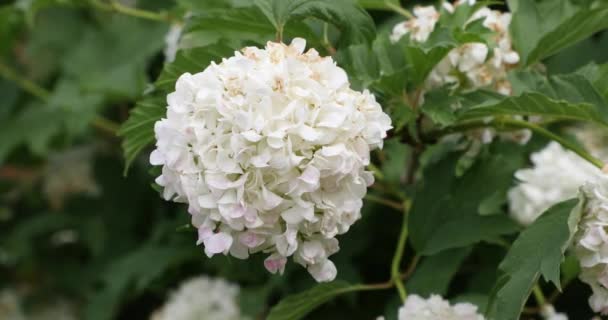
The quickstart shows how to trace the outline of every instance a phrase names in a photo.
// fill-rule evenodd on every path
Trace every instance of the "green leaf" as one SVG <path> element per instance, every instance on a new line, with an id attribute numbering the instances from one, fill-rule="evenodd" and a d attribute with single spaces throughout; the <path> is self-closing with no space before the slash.
<path id="1" fill-rule="evenodd" d="M 499 267 L 503 274 L 499 279 L 490 300 L 487 312 L 489 318 L 499 320 L 509 320 L 518 318 L 535 283 L 541 275 L 547 280 L 552 282 L 560 289 L 560 266 L 564 258 L 564 253 L 568 247 L 582 211 L 578 206 L 578 200 L 574 199 L 556 205 L 549 209 L 536 221 L 519 235 Z"/>
<path id="2" fill-rule="evenodd" d="M 436 124 L 443 126 L 447 126 L 453 124 L 456 120 L 456 116 L 453 107 L 457 102 L 457 97 L 450 95 L 450 91 L 446 88 L 431 91 L 424 96 L 424 103 L 421 108 L 422 112 L 428 116 Z"/>
<path id="3" fill-rule="evenodd" d="M 352 291 L 354 287 L 343 281 L 333 281 L 335 282 L 326 283 L 317 285 L 311 289 L 294 295 L 288 296 L 271 309 L 270 313 L 267 318 L 267 320 L 297 320 L 302 319 L 316 308 L 341 294 Z"/>
<path id="4" fill-rule="evenodd" d="M 165 25 L 122 16 L 116 16 L 98 27 L 88 27 L 82 38 L 75 47 L 71 48 L 68 55 L 62 60 L 65 73 L 78 80 L 84 90 L 101 93 L 113 99 L 134 99 L 140 96 L 148 82 L 146 68 L 149 60 L 164 47 L 164 39 L 167 29 Z"/>
<path id="5" fill-rule="evenodd" d="M 511 0 L 509 4 L 513 12 L 513 17 L 510 26 L 510 32 L 516 49 L 520 54 L 523 65 L 530 65 L 580 41 L 603 29 L 608 28 L 608 5 L 603 2 L 595 2 L 595 5 L 590 1 L 551 0 L 543 1 Z"/>
<path id="6" fill-rule="evenodd" d="M 308 18 L 315 18 L 324 21 L 333 25 L 341 31 L 340 46 L 345 46 L 349 44 L 353 44 L 370 42 L 375 38 L 376 34 L 374 22 L 367 12 L 357 5 L 351 0 L 335 0 L 331 1 L 319 0 L 255 0 L 255 3 L 262 11 L 275 28 L 281 33 L 282 31 L 289 22 L 302 20 Z"/>
<path id="7" fill-rule="evenodd" d="M 95 290 L 90 298 L 85 310 L 85 318 L 88 320 L 104 320 L 115 319 L 114 315 L 122 300 L 129 294 L 139 293 L 148 286 L 148 284 L 160 276 L 168 269 L 181 263 L 190 257 L 192 252 L 189 248 L 170 246 L 158 246 L 146 245 L 141 248 L 133 251 L 114 261 L 108 266 L 102 276 L 103 289 Z"/>
<path id="8" fill-rule="evenodd" d="M 580 74 L 586 78 L 595 88 L 601 95 L 605 101 L 608 101 L 608 85 L 606 85 L 608 82 L 608 64 L 599 65 L 592 63 L 578 70 L 576 73 Z"/>
<path id="9" fill-rule="evenodd" d="M 473 250 L 470 246 L 465 248 L 456 248 L 443 251 L 431 256 L 423 258 L 423 260 L 417 267 L 411 278 L 407 282 L 407 287 L 408 291 L 423 296 L 428 296 L 432 294 L 446 295 L 451 281 L 454 276 L 459 269 L 462 263 Z"/>
<path id="10" fill-rule="evenodd" d="M 410 237 L 412 245 L 419 254 L 431 255 L 446 249 L 462 247 L 482 241 L 495 241 L 502 235 L 512 233 L 518 229 L 517 225 L 505 215 L 480 216 L 480 205 L 486 199 L 500 194 L 502 203 L 506 203 L 506 193 L 512 184 L 514 172 L 526 162 L 524 149 L 514 144 L 502 143 L 495 143 L 460 177 L 456 177 L 456 170 L 461 154 L 453 153 L 447 156 L 441 161 L 430 166 L 424 172 L 424 178 L 415 194 L 410 217 Z"/>
<path id="11" fill-rule="evenodd" d="M 549 77 L 545 79 L 532 78 L 519 90 L 523 91 L 519 95 L 506 97 L 494 92 L 479 90 L 466 95 L 462 101 L 463 108 L 457 114 L 459 120 L 467 120 L 491 116 L 512 115 L 537 115 L 551 118 L 589 121 L 608 126 L 608 106 L 604 99 L 584 76 L 577 74 L 569 74 Z"/>
<path id="12" fill-rule="evenodd" d="M 155 83 L 155 88 L 165 93 L 174 91 L 177 79 L 184 73 L 195 73 L 202 72 L 212 62 L 219 62 L 224 57 L 231 55 L 234 51 L 234 47 L 225 42 L 221 42 L 206 46 L 190 49 L 182 50 L 177 53 L 176 58 L 173 62 L 165 65 L 162 72 Z"/>
<path id="13" fill-rule="evenodd" d="M 377 10 L 392 10 L 391 6 L 392 7 L 396 6 L 400 7 L 399 0 L 357 0 L 358 5 L 366 9 Z"/>
<path id="14" fill-rule="evenodd" d="M 154 126 L 155 122 L 161 119 L 166 113 L 166 105 L 165 98 L 160 96 L 149 96 L 137 103 L 135 107 L 131 110 L 129 119 L 122 125 L 118 135 L 123 137 L 122 147 L 126 162 L 125 167 L 125 175 L 130 166 L 141 151 L 154 142 Z"/>

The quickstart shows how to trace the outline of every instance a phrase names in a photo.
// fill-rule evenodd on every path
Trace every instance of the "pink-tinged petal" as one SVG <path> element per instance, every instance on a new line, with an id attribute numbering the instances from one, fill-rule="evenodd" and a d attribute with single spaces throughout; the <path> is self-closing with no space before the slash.
<path id="1" fill-rule="evenodd" d="M 209 257 L 213 256 L 215 254 L 222 253 L 230 249 L 232 244 L 233 240 L 232 236 L 223 232 L 212 235 L 206 239 L 204 239 L 205 251 Z"/>
<path id="2" fill-rule="evenodd" d="M 213 235 L 212 228 L 202 226 L 198 228 L 198 239 L 196 243 L 198 245 L 199 245 L 205 241 L 207 239 Z"/>
<path id="3" fill-rule="evenodd" d="M 264 260 L 264 265 L 265 267 L 270 273 L 275 274 L 278 272 L 279 274 L 283 274 L 287 260 L 286 258 L 279 255 L 275 253 L 271 255 Z"/>
<path id="4" fill-rule="evenodd" d="M 249 248 L 254 248 L 258 246 L 264 242 L 265 241 L 263 237 L 256 234 L 252 232 L 243 232 L 239 237 L 239 241 L 244 245 Z"/>

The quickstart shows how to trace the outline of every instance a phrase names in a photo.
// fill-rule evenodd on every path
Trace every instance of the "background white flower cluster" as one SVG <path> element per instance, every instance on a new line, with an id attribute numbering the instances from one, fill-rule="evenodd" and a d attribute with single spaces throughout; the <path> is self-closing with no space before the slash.
<path id="1" fill-rule="evenodd" d="M 449 302 L 438 295 L 432 295 L 427 299 L 417 295 L 413 294 L 408 296 L 403 306 L 399 309 L 398 316 L 398 320 L 440 320 L 482 320 L 486 319 L 482 315 L 478 313 L 477 306 L 469 303 L 458 303 L 451 306 Z M 377 319 L 379 320 L 385 319 L 381 317 Z"/>
<path id="2" fill-rule="evenodd" d="M 322 57 L 313 49 L 304 53 L 305 43 L 304 39 L 294 39 L 290 45 L 269 42 L 265 48 L 248 47 L 218 64 L 213 63 L 199 74 L 183 74 L 176 83 L 176 90 L 167 97 L 168 105 L 167 116 L 155 124 L 156 148 L 149 159 L 153 165 L 162 165 L 162 175 L 155 181 L 164 188 L 164 199 L 188 203 L 193 225 L 199 229 L 199 243 L 203 243 L 207 256 L 222 253 L 245 259 L 252 253 L 263 251 L 269 255 L 264 264 L 271 273 L 283 272 L 288 257 L 293 255 L 295 261 L 305 267 L 317 281 L 329 281 L 335 278 L 337 269 L 327 257 L 340 250 L 335 236 L 346 232 L 360 216 L 362 200 L 374 176 L 364 168 L 370 163 L 370 150 L 381 147 L 392 122 L 370 92 L 351 91 L 346 73 L 329 57 Z"/>
<path id="3" fill-rule="evenodd" d="M 541 214 L 552 206 L 562 201 L 575 197 L 580 187 L 588 181 L 593 181 L 602 175 L 601 171 L 579 156 L 572 152 L 564 149 L 561 145 L 555 142 L 551 142 L 543 149 L 531 155 L 533 167 L 521 169 L 515 173 L 515 178 L 520 182 L 508 192 L 511 216 L 522 225 L 529 225 L 537 219 Z"/>
<path id="4" fill-rule="evenodd" d="M 605 315 L 608 314 L 608 234 L 607 230 L 608 224 L 608 177 L 605 176 L 592 183 L 588 183 L 583 186 L 582 191 L 585 201 L 585 206 L 582 218 L 578 225 L 579 229 L 575 235 L 574 240 L 574 251 L 579 260 L 582 269 L 579 278 L 590 286 L 593 292 L 592 296 L 589 299 L 589 304 L 594 311 Z"/>
<path id="5" fill-rule="evenodd" d="M 511 20 L 511 14 L 502 12 L 485 7 L 481 7 L 472 15 L 463 27 L 475 21 L 482 20 L 483 26 L 491 30 L 492 34 L 491 38 L 492 46 L 478 42 L 468 43 L 451 50 L 445 58 L 433 69 L 428 78 L 426 86 L 430 89 L 449 85 L 463 89 L 475 89 L 483 87 L 491 88 L 504 95 L 511 95 L 512 87 L 507 78 L 507 72 L 519 62 L 520 58 L 518 53 L 513 50 L 510 36 L 508 31 Z M 409 34 L 412 41 L 423 43 L 427 41 L 432 33 L 436 28 L 442 14 L 453 14 L 458 6 L 463 5 L 474 6 L 476 1 L 467 1 L 465 2 L 457 2 L 455 6 L 447 2 L 443 2 L 443 9 L 441 14 L 434 6 L 418 6 L 414 8 L 413 13 L 415 17 L 395 26 L 391 35 L 391 40 L 396 42 L 404 36 Z"/>
<path id="6" fill-rule="evenodd" d="M 155 312 L 150 319 L 153 320 L 245 320 L 249 318 L 241 315 L 238 303 L 239 287 L 220 278 L 210 278 L 206 276 L 200 276 L 185 281 L 170 297 L 163 307 Z"/>

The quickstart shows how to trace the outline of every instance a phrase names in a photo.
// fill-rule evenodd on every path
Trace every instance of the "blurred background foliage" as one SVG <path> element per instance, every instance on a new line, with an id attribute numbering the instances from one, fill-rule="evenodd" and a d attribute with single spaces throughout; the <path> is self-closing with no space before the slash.
<path id="1" fill-rule="evenodd" d="M 195 246 L 196 236 L 184 207 L 162 201 L 152 186 L 153 176 L 149 173 L 146 155 L 136 158 L 127 176 L 122 175 L 125 165 L 115 125 L 126 121 L 129 111 L 160 73 L 164 62 L 164 39 L 169 27 L 166 23 L 144 20 L 116 13 L 83 0 L 0 0 L 0 90 L 0 288 L 12 288 L 22 294 L 27 308 L 32 310 L 57 299 L 68 301 L 79 318 L 91 320 L 124 319 L 147 319 L 162 303 L 169 292 L 185 279 L 203 273 L 228 279 L 241 285 L 240 305 L 245 313 L 259 319 L 285 295 L 309 288 L 314 284 L 303 268 L 289 263 L 284 276 L 268 275 L 258 254 L 250 262 L 222 256 L 207 259 L 200 247 Z M 483 304 L 497 276 L 496 267 L 506 251 L 493 243 L 447 250 L 422 260 L 408 285 L 413 292 L 447 294 Z M 399 211 L 367 200 L 362 218 L 347 235 L 340 237 L 342 249 L 334 258 L 339 270 L 338 278 L 353 283 L 386 282 L 401 218 Z M 395 292 L 388 290 L 347 296 L 327 304 L 311 315 L 309 319 L 372 319 L 385 312 L 394 316 L 399 300 Z M 545 64 L 549 73 L 570 72 L 591 61 L 602 63 L 608 61 L 608 32 L 596 35 L 548 59 Z M 402 184 L 410 149 L 391 139 L 379 156 L 389 189 Z M 153 11 L 168 11 L 178 15 L 190 10 L 204 11 L 210 6 L 222 6 L 225 1 L 167 0 L 124 1 L 126 5 Z M 584 286 L 576 282 L 557 303 L 575 319 L 589 318 L 590 314 L 580 298 L 589 294 Z M 527 160 L 527 154 L 544 144 L 539 138 L 515 153 L 509 146 L 494 145 L 487 152 L 504 154 L 509 163 L 520 166 Z M 401 17 L 389 11 L 370 9 L 380 32 L 388 32 Z M 234 38 L 228 29 L 224 35 L 202 29 L 183 42 L 213 43 L 220 38 Z M 488 176 L 471 177 L 470 194 L 481 192 Z M 263 35 L 261 30 L 256 30 L 244 38 Z M 410 6 L 424 2 L 408 1 L 403 5 Z M 361 1 L 373 9 L 374 1 Z M 32 82 L 18 83 L 22 77 Z"/>

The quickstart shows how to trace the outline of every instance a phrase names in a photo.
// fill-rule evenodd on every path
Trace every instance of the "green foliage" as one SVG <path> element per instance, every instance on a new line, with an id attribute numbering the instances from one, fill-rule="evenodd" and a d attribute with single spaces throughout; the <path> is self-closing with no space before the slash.
<path id="1" fill-rule="evenodd" d="M 578 200 L 569 200 L 556 205 L 549 209 L 533 224 L 527 229 L 522 232 L 512 246 L 504 260 L 500 264 L 499 268 L 504 274 L 498 281 L 486 314 L 493 319 L 501 320 L 514 319 L 520 314 L 533 287 L 540 275 L 560 288 L 560 265 L 564 260 L 564 253 L 569 245 L 582 211 L 578 205 Z"/>
<path id="2" fill-rule="evenodd" d="M 122 146 L 126 161 L 125 168 L 125 173 L 140 152 L 154 141 L 154 124 L 166 114 L 165 97 L 151 96 L 145 99 L 140 101 L 131 112 L 129 119 L 122 125 L 119 135 L 126 137 L 122 142 Z"/>
<path id="3" fill-rule="evenodd" d="M 514 222 L 502 215 L 481 216 L 480 209 L 485 199 L 500 199 L 502 204 L 506 198 L 506 193 L 512 182 L 513 173 L 525 163 L 525 157 L 521 149 L 513 144 L 494 144 L 486 155 L 477 160 L 469 170 L 461 177 L 456 177 L 456 170 L 460 154 L 451 154 L 439 162 L 431 165 L 424 171 L 424 181 L 419 185 L 410 214 L 410 234 L 412 245 L 418 253 L 425 255 L 431 255 L 446 249 L 464 247 L 482 241 L 496 241 L 502 235 L 512 233 L 518 229 Z"/>
<path id="4" fill-rule="evenodd" d="M 462 108 L 458 113 L 459 120 L 467 120 L 489 116 L 520 115 L 540 116 L 557 119 L 566 119 L 595 122 L 604 126 L 608 125 L 608 104 L 600 94 L 592 82 L 577 74 L 571 74 L 552 76 L 546 78 L 533 74 L 524 74 L 519 77 L 526 77 L 525 84 L 520 88 L 514 88 L 519 95 L 506 97 L 497 93 L 481 90 L 464 95 L 462 101 Z"/>
<path id="5" fill-rule="evenodd" d="M 470 247 L 458 248 L 445 250 L 431 256 L 423 258 L 424 260 L 417 266 L 416 270 L 407 284 L 408 291 L 425 297 L 433 294 L 446 295 L 451 281 L 454 276 L 459 270 L 462 263 L 472 251 Z"/>
<path id="6" fill-rule="evenodd" d="M 547 138 L 536 134 L 528 144 L 506 142 L 517 121 L 563 133 L 582 123 L 595 123 L 604 130 L 608 127 L 608 62 L 604 49 L 608 48 L 608 3 L 598 0 L 508 0 L 514 15 L 509 32 L 522 61 L 508 68 L 508 79 L 514 94 L 505 97 L 489 87 L 430 87 L 427 77 L 453 49 L 472 42 L 488 44 L 490 60 L 497 45 L 495 33 L 484 26 L 483 20 L 469 21 L 475 11 L 496 1 L 479 1 L 473 6 L 459 4 L 451 15 L 440 5 L 438 23 L 426 42 L 413 41 L 409 34 L 394 42 L 387 33 L 409 13 L 395 0 L 230 0 L 124 1 L 31 0 L 0 5 L 0 271 L 1 287 L 26 287 L 33 292 L 32 302 L 62 296 L 72 298 L 84 320 L 147 318 L 182 280 L 201 274 L 223 278 L 240 286 L 239 306 L 244 315 L 252 319 L 288 320 L 305 319 L 370 319 L 384 313 L 394 318 L 401 305 L 389 267 L 396 256 L 408 293 L 422 295 L 439 294 L 453 302 L 475 303 L 493 320 L 518 319 L 524 306 L 537 307 L 529 292 L 538 283 L 548 290 L 541 277 L 584 301 L 588 292 L 566 284 L 575 282 L 581 271 L 576 255 L 565 254 L 581 211 L 574 199 L 549 208 L 533 225 L 523 229 L 509 217 L 508 191 L 517 183 L 513 173 L 530 165 L 530 154 L 547 144 Z M 289 262 L 283 275 L 270 275 L 262 266 L 269 249 L 241 261 L 220 255 L 208 260 L 197 243 L 186 205 L 163 203 L 152 183 L 160 168 L 151 168 L 143 153 L 155 143 L 154 124 L 167 115 L 167 98 L 183 73 L 197 73 L 246 46 L 264 46 L 268 40 L 288 42 L 295 37 L 305 38 L 308 47 L 332 58 L 347 74 L 352 90 L 369 90 L 392 119 L 392 128 L 382 150 L 372 151 L 370 168 L 376 178 L 363 205 L 361 219 L 345 234 L 339 236 L 341 251 L 331 258 L 338 268 L 338 281 L 316 285 L 304 269 Z M 77 177 L 56 171 L 58 155 L 78 147 L 92 151 L 84 164 L 91 169 L 91 178 L 80 172 L 83 163 L 64 162 L 64 169 Z M 176 58 L 168 63 L 163 54 L 167 31 L 182 26 Z M 591 318 L 584 302 L 570 306 L 557 299 L 557 309 L 567 311 L 571 319 Z M 409 237 L 402 252 L 394 252 L 404 211 L 409 215 Z M 485 126 L 501 134 L 485 145 L 479 137 Z M 452 70 L 451 75 L 463 80 L 467 71 Z M 82 191 L 89 178 L 97 192 Z M 599 167 L 603 162 L 588 155 L 588 159 Z M 425 3 L 414 0 L 407 8 Z"/>
<path id="7" fill-rule="evenodd" d="M 514 44 L 520 54 L 523 65 L 530 65 L 539 61 L 590 36 L 596 32 L 608 28 L 608 5 L 601 1 L 591 1 L 553 0 L 543 1 L 509 0 L 509 4 L 514 13 L 510 29 Z"/>
<path id="8" fill-rule="evenodd" d="M 326 22 L 332 24 L 342 32 L 341 41 L 342 45 L 370 42 L 375 36 L 375 27 L 373 21 L 367 12 L 358 6 L 350 0 L 337 0 L 333 1 L 311 0 L 256 0 L 255 3 L 259 7 L 279 33 L 282 34 L 284 29 L 289 22 L 296 21 L 308 18 L 315 18 Z"/>
<path id="9" fill-rule="evenodd" d="M 322 304 L 346 292 L 353 291 L 351 286 L 347 283 L 339 281 L 336 281 L 324 284 L 320 284 L 308 290 L 285 298 L 277 305 L 273 307 L 267 319 L 270 320 L 297 320 L 302 319 L 313 310 Z"/>

